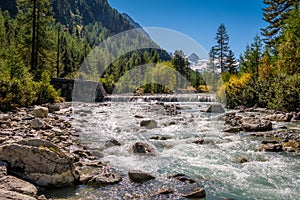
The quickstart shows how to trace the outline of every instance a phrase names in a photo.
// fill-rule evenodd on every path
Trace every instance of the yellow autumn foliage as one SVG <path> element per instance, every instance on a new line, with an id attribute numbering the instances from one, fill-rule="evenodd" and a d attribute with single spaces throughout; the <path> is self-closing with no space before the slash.
<path id="1" fill-rule="evenodd" d="M 251 80 L 252 74 L 250 73 L 245 73 L 240 77 L 236 76 L 236 75 L 231 76 L 230 80 L 224 85 L 226 91 L 230 91 L 232 93 L 236 93 L 243 89 L 246 84 Z"/>

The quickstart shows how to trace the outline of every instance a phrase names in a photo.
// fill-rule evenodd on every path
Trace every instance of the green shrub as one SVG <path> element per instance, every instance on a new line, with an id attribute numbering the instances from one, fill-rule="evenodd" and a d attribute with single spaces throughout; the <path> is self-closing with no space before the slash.
<path id="1" fill-rule="evenodd" d="M 49 103 L 53 103 L 57 101 L 59 97 L 59 95 L 58 93 L 50 83 L 50 77 L 47 73 L 43 73 L 42 76 L 42 80 L 39 82 L 35 83 L 37 94 L 37 99 L 35 103 L 38 104 Z"/>
<path id="2" fill-rule="evenodd" d="M 11 79 L 4 79 L 0 80 L 0 87 L 1 91 L 0 96 L 0 110 L 2 110 L 6 111 L 16 107 L 22 107 L 30 105 L 36 101 L 36 94 L 34 90 L 34 83 L 30 78 L 26 77 L 23 79 L 18 79 L 14 78 L 10 80 Z"/>

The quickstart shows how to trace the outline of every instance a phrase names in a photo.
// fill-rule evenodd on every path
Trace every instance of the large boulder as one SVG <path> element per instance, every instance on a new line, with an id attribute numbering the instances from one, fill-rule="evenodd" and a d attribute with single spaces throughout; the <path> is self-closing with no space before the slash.
<path id="1" fill-rule="evenodd" d="M 39 118 L 47 118 L 48 116 L 48 108 L 39 106 L 38 106 L 34 108 L 33 113 L 34 117 Z"/>
<path id="2" fill-rule="evenodd" d="M 9 169 L 12 173 L 16 174 L 22 178 L 29 181 L 41 186 L 52 187 L 60 187 L 68 185 L 73 184 L 74 181 L 78 179 L 78 175 L 76 173 L 73 165 L 73 161 L 70 156 L 63 152 L 56 146 L 50 142 L 44 140 L 36 139 L 28 139 L 30 140 L 25 140 L 0 146 L 0 160 L 4 161 L 9 163 Z"/>
<path id="3" fill-rule="evenodd" d="M 241 125 L 242 129 L 247 132 L 260 132 L 269 131 L 273 130 L 272 126 L 272 122 L 269 120 L 263 120 L 255 118 L 244 118 Z"/>
<path id="4" fill-rule="evenodd" d="M 138 170 L 132 170 L 128 172 L 128 175 L 131 181 L 137 183 L 143 183 L 150 180 L 155 179 L 155 177 L 148 173 L 143 172 Z"/>

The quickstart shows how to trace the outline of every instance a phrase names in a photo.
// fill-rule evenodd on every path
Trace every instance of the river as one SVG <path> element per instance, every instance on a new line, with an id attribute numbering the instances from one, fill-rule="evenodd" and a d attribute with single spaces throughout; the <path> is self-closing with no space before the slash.
<path id="1" fill-rule="evenodd" d="M 173 115 L 165 113 L 160 104 L 144 102 L 139 100 L 134 102 L 122 102 L 94 103 L 90 104 L 78 103 L 73 103 L 73 125 L 78 131 L 82 143 L 89 147 L 95 156 L 99 157 L 120 173 L 125 176 L 129 170 L 140 170 L 151 173 L 157 177 L 156 181 L 137 185 L 131 184 L 125 177 L 119 186 L 112 186 L 98 189 L 81 186 L 61 191 L 56 191 L 52 195 L 58 199 L 62 198 L 71 199 L 133 199 L 149 199 L 146 195 L 164 186 L 175 187 L 177 191 L 184 190 L 185 185 L 173 183 L 167 178 L 170 174 L 183 173 L 196 180 L 199 186 L 205 188 L 208 200 L 227 199 L 251 200 L 256 199 L 286 199 L 295 200 L 300 199 L 300 156 L 292 153 L 274 153 L 257 151 L 256 147 L 261 143 L 260 139 L 251 137 L 248 133 L 232 134 L 222 132 L 225 127 L 221 114 L 216 114 L 200 112 L 200 106 L 204 103 L 196 102 L 177 102 L 180 114 Z M 155 148 L 155 156 L 144 156 L 133 154 L 131 149 L 133 142 L 143 141 Z M 146 119 L 152 119 L 158 122 L 158 128 L 148 129 L 140 126 L 140 121 Z M 106 147 L 105 142 L 110 139 L 115 139 L 120 142 L 121 146 Z M 192 141 L 204 138 L 204 144 L 196 144 Z M 163 136 L 165 140 L 153 140 L 153 136 Z M 242 163 L 238 162 L 242 158 L 246 158 L 250 162 Z M 169 197 L 169 199 L 176 199 L 176 197 Z M 164 199 L 160 197 L 156 199 Z"/>

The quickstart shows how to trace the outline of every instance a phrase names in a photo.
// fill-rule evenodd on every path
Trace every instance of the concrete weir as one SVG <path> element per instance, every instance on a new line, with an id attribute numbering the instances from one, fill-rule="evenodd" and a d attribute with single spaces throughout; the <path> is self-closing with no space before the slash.
<path id="1" fill-rule="evenodd" d="M 104 97 L 104 101 L 117 102 L 133 102 L 140 101 L 149 102 L 153 101 L 164 102 L 216 102 L 214 95 L 210 94 L 198 94 L 195 93 L 191 94 L 171 94 L 173 95 L 159 94 L 150 95 L 144 94 L 146 95 L 133 95 L 119 94 L 109 95 Z"/>

